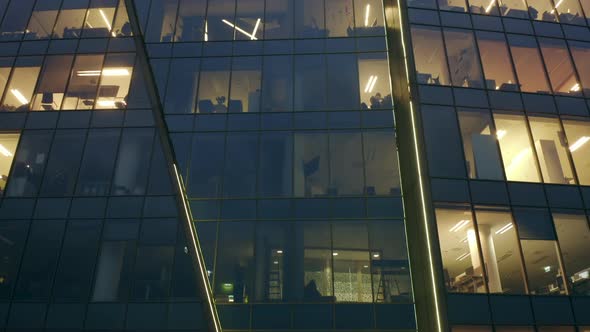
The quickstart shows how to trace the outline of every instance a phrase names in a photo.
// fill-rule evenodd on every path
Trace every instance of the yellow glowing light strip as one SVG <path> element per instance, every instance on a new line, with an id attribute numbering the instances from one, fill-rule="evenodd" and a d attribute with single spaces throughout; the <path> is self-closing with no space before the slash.
<path id="1" fill-rule="evenodd" d="M 370 8 L 370 4 L 367 4 L 366 8 L 365 17 L 364 26 L 367 27 L 368 27 L 369 23 Z"/>
<path id="2" fill-rule="evenodd" d="M 434 271 L 435 268 L 434 263 L 430 235 L 430 228 L 427 211 L 424 186 L 422 176 L 421 164 L 418 143 L 417 132 L 417 128 L 415 120 L 415 115 L 412 100 L 409 101 L 409 102 L 415 154 L 417 165 L 419 189 L 421 198 L 422 212 L 423 213 L 429 260 L 429 264 L 435 305 L 435 310 L 437 326 L 439 332 L 443 332 L 440 311 L 438 295 L 438 289 L 436 281 L 436 277 Z M 403 24 L 400 0 L 397 0 L 399 22 L 400 26 L 400 31 L 406 76 L 408 87 L 408 92 L 411 98 L 409 68 L 407 57 L 407 52 L 404 35 L 404 26 Z"/>
<path id="3" fill-rule="evenodd" d="M 109 31 L 113 30 L 112 29 L 112 26 L 107 17 L 106 16 L 106 15 L 102 9 L 99 9 L 99 12 Z"/>
<path id="4" fill-rule="evenodd" d="M 10 91 L 19 102 L 24 105 L 29 103 L 29 100 L 17 89 L 11 89 Z"/>
<path id="5" fill-rule="evenodd" d="M 13 155 L 12 153 L 1 144 L 0 145 L 0 153 L 5 156 L 8 157 L 12 157 Z"/>
<path id="6" fill-rule="evenodd" d="M 205 265 L 201 258 L 201 253 L 198 246 L 197 242 L 198 240 L 196 230 L 189 211 L 184 195 L 184 186 L 182 185 L 182 181 L 177 170 L 177 166 L 173 163 L 173 167 L 176 180 L 181 191 L 181 199 L 187 222 L 189 223 L 190 235 L 193 240 L 191 244 L 193 247 L 198 263 L 200 273 L 205 290 L 207 298 L 207 303 L 213 319 L 216 332 L 220 332 L 219 319 L 212 300 L 211 295 L 208 278 L 205 271 L 206 271 Z"/>
<path id="7" fill-rule="evenodd" d="M 261 22 L 261 20 L 262 19 L 258 18 L 256 24 L 252 33 L 252 35 L 251 39 L 254 40 L 255 40 L 255 37 L 258 29 Z"/>
<path id="8" fill-rule="evenodd" d="M 590 137 L 588 136 L 582 136 L 582 137 L 575 142 L 575 143 L 570 146 L 570 150 L 571 152 L 575 152 L 577 150 L 585 144 L 590 140 Z"/>
<path id="9" fill-rule="evenodd" d="M 257 38 L 251 34 L 240 28 L 234 24 L 233 24 L 225 19 L 222 19 L 222 22 L 228 25 L 245 35 L 249 37 L 250 37 L 251 40 L 257 40 Z"/>

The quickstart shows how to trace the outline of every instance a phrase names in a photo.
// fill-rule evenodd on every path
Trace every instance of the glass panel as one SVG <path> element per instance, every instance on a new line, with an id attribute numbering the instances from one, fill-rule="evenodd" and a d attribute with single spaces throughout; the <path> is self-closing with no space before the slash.
<path id="1" fill-rule="evenodd" d="M 135 60 L 134 54 L 108 54 L 104 62 L 104 66 L 100 76 L 100 84 L 98 92 L 98 99 L 95 106 L 96 109 L 122 109 L 127 106 L 127 102 L 132 74 Z"/>
<path id="2" fill-rule="evenodd" d="M 326 29 L 329 37 L 343 37 L 350 36 L 350 32 L 354 25 L 353 0 L 325 0 L 325 11 Z"/>
<path id="3" fill-rule="evenodd" d="M 507 114 L 501 114 L 495 113 L 494 118 L 497 130 L 496 135 L 498 139 L 503 160 L 506 177 L 510 181 L 540 182 L 541 180 L 539 173 L 535 156 L 532 147 L 526 121 L 523 115 Z"/>
<path id="4" fill-rule="evenodd" d="M 439 5 L 440 10 L 445 10 L 461 12 L 466 12 L 467 10 L 467 6 L 465 0 L 437 0 Z"/>
<path id="5" fill-rule="evenodd" d="M 92 109 L 95 103 L 99 79 L 101 75 L 104 56 L 102 55 L 78 55 L 75 60 L 67 92 L 61 109 L 69 109 L 73 110 L 80 109 Z"/>
<path id="6" fill-rule="evenodd" d="M 585 25 L 585 21 L 584 14 L 577 0 L 565 0 L 559 1 L 559 0 L 554 3 L 556 3 L 555 8 L 559 14 L 559 21 L 562 23 L 574 24 L 581 25 Z M 554 9 L 549 13 L 554 14 Z"/>
<path id="7" fill-rule="evenodd" d="M 546 79 L 545 72 L 539 53 L 535 39 L 533 37 L 527 36 L 508 35 L 508 39 L 516 71 L 520 84 L 520 89 L 525 92 L 531 92 L 550 93 L 550 89 Z"/>
<path id="8" fill-rule="evenodd" d="M 253 279 L 255 270 L 254 259 L 254 227 L 253 223 L 247 222 L 225 222 L 219 224 L 219 231 L 214 292 L 216 303 L 248 303 L 253 289 Z"/>
<path id="9" fill-rule="evenodd" d="M 500 10 L 503 16 L 520 18 L 527 19 L 529 18 L 528 11 L 528 7 L 527 3 L 523 0 L 498 0 L 499 6 L 500 6 Z"/>
<path id="10" fill-rule="evenodd" d="M 235 39 L 240 40 L 252 40 L 263 39 L 262 37 L 264 29 L 264 0 L 251 0 L 249 1 L 237 1 L 236 16 L 236 32 Z M 237 30 L 239 28 L 245 32 Z"/>
<path id="11" fill-rule="evenodd" d="M 262 57 L 235 57 L 233 60 L 230 93 L 231 94 L 228 107 L 230 113 L 253 112 L 259 112 L 260 108 L 261 90 Z"/>
<path id="12" fill-rule="evenodd" d="M 567 135 L 567 140 L 578 177 L 579 183 L 583 185 L 590 185 L 590 144 L 587 143 L 590 141 L 590 122 L 583 121 L 563 120 L 563 124 Z"/>
<path id="13" fill-rule="evenodd" d="M 431 176 L 439 177 L 465 177 L 465 164 L 463 160 L 463 154 L 461 145 L 460 132 L 454 108 L 434 106 L 423 106 L 422 113 L 426 150 L 428 159 L 428 163 Z"/>
<path id="14" fill-rule="evenodd" d="M 335 299 L 333 289 L 333 265 L 332 260 L 336 251 L 332 252 L 330 243 L 331 239 L 330 225 L 328 223 L 316 222 L 311 223 L 302 223 L 303 246 L 304 250 L 303 257 L 303 281 L 301 285 L 303 286 L 303 301 L 308 302 L 333 302 Z"/>
<path id="15" fill-rule="evenodd" d="M 294 2 L 295 4 L 295 38 L 323 38 L 327 35 L 325 27 L 324 4 L 324 0 L 298 0 Z"/>
<path id="16" fill-rule="evenodd" d="M 522 240 L 521 244 L 527 272 L 529 284 L 529 293 L 535 295 L 554 295 L 565 294 L 565 290 L 563 274 L 560 267 L 557 248 L 556 241 L 540 240 Z"/>
<path id="17" fill-rule="evenodd" d="M 389 77 L 389 68 L 386 54 L 377 53 L 369 55 L 359 55 L 358 66 L 359 73 L 358 78 L 361 100 L 361 110 L 372 109 L 393 109 L 393 103 L 391 93 L 391 87 Z"/>
<path id="18" fill-rule="evenodd" d="M 580 295 L 590 295 L 590 259 L 587 253 L 590 252 L 590 243 L 588 240 L 590 237 L 590 229 L 585 215 L 577 214 L 553 213 L 553 218 L 558 239 L 567 275 L 573 294 Z"/>
<path id="19" fill-rule="evenodd" d="M 99 129 L 89 131 L 82 163 L 79 173 L 76 194 L 79 195 L 100 196 L 108 194 L 110 191 L 112 172 L 116 159 L 117 149 L 120 133 L 119 129 Z"/>
<path id="20" fill-rule="evenodd" d="M 327 105 L 329 110 L 351 110 L 359 108 L 359 88 L 361 83 L 359 81 L 358 61 L 356 54 L 328 54 L 326 62 L 327 72 Z M 364 69 L 362 75 L 367 75 L 367 80 L 375 73 L 367 73 L 368 66 L 363 65 Z M 372 60 L 361 60 L 370 64 Z"/>
<path id="21" fill-rule="evenodd" d="M 192 197 L 217 197 L 221 192 L 221 187 L 224 163 L 225 135 L 222 133 L 195 134 L 192 150 L 190 168 L 187 181 L 188 185 L 188 194 Z"/>
<path id="22" fill-rule="evenodd" d="M 470 12 L 475 14 L 492 15 L 499 15 L 495 0 L 469 0 L 470 10 Z"/>
<path id="23" fill-rule="evenodd" d="M 414 58 L 418 83 L 424 84 L 449 85 L 450 81 L 448 72 L 446 59 L 440 29 L 432 27 L 418 26 L 412 26 L 411 31 Z"/>
<path id="24" fill-rule="evenodd" d="M 228 133 L 226 140 L 226 155 L 223 184 L 224 197 L 250 197 L 255 195 L 256 189 L 256 180 L 258 153 L 258 133 Z"/>
<path id="25" fill-rule="evenodd" d="M 111 35 L 115 37 L 131 37 L 133 34 L 124 0 L 122 1 L 120 0 L 118 8 L 116 12 L 116 17 L 112 29 L 113 33 Z"/>
<path id="26" fill-rule="evenodd" d="M 26 27 L 32 12 L 35 0 L 18 0 L 16 1 L 11 1 L 5 15 L 0 28 L 0 40 L 18 40 L 22 39 L 26 32 Z"/>
<path id="27" fill-rule="evenodd" d="M 295 133 L 294 142 L 294 184 L 295 196 L 313 196 L 324 195 L 328 193 L 329 171 L 328 148 L 328 135 L 323 133 Z"/>
<path id="28" fill-rule="evenodd" d="M 0 235 L 4 241 L 0 241 L 0 252 L 2 252 L 3 258 L 0 262 L 0 271 L 2 283 L 0 281 L 0 299 L 9 300 L 15 283 L 20 264 L 22 252 L 28 235 L 28 223 L 21 221 L 14 222 L 12 221 L 3 221 L 0 225 Z"/>
<path id="29" fill-rule="evenodd" d="M 0 99 L 8 82 L 14 60 L 13 58 L 0 58 Z"/>
<path id="30" fill-rule="evenodd" d="M 152 148 L 152 143 L 154 140 L 154 130 L 149 129 L 124 129 L 119 147 L 116 167 L 114 171 L 111 195 L 143 195 L 146 190 L 147 179 Z"/>
<path id="31" fill-rule="evenodd" d="M 261 196 L 292 196 L 293 148 L 293 139 L 290 132 L 267 132 L 260 135 L 260 159 L 258 169 L 258 191 Z"/>
<path id="32" fill-rule="evenodd" d="M 236 38 L 238 34 L 251 34 L 240 27 L 235 21 L 236 0 L 209 0 L 208 4 L 206 26 L 206 32 L 207 36 L 206 41 L 211 41 L 232 40 Z"/>
<path id="33" fill-rule="evenodd" d="M 400 190 L 397 151 L 394 132 L 389 130 L 380 130 L 378 131 L 367 131 L 363 132 L 363 146 L 365 173 L 365 194 L 370 195 L 397 195 L 402 192 Z"/>
<path id="34" fill-rule="evenodd" d="M 472 219 L 472 214 L 470 210 L 465 208 L 453 208 L 455 209 L 438 208 L 436 211 L 437 227 L 443 265 L 445 282 L 448 291 L 462 293 L 485 293 L 486 289 L 477 236 Z"/>
<path id="35" fill-rule="evenodd" d="M 41 62 L 41 57 L 32 57 L 30 58 L 20 58 L 18 59 L 12 72 L 11 78 L 5 93 L 4 99 L 0 108 L 1 111 L 28 111 L 30 108 L 29 104 L 33 95 L 33 94 L 40 70 Z"/>
<path id="36" fill-rule="evenodd" d="M 362 195 L 364 187 L 363 162 L 363 157 L 361 135 L 359 132 L 331 132 L 329 139 L 330 163 L 330 182 L 328 190 L 328 195 Z"/>
<path id="37" fill-rule="evenodd" d="M 200 78 L 198 98 L 198 113 L 227 113 L 227 98 L 229 93 L 230 73 L 230 58 L 206 58 L 202 60 Z"/>
<path id="38" fill-rule="evenodd" d="M 168 83 L 165 99 L 164 110 L 168 113 L 191 113 L 194 111 L 197 91 L 198 87 L 198 82 L 200 63 L 200 59 L 194 58 L 180 58 L 171 60 Z"/>
<path id="39" fill-rule="evenodd" d="M 590 22 L 590 0 L 580 0 L 581 5 L 585 14 L 586 20 L 589 24 Z M 586 331 L 581 331 L 584 332 L 588 332 Z"/>
<path id="40" fill-rule="evenodd" d="M 31 229 L 28 237 L 27 246 L 23 255 L 17 283 L 14 292 L 14 298 L 20 300 L 36 300 L 47 299 L 50 295 L 61 246 L 64 233 L 65 221 L 61 220 L 40 220 L 32 223 Z"/>
<path id="41" fill-rule="evenodd" d="M 500 209 L 477 209 L 475 213 L 477 218 L 479 238 L 486 269 L 489 293 L 526 294 L 523 270 L 518 239 L 511 214 L 508 210 Z"/>
<path id="42" fill-rule="evenodd" d="M 574 60 L 574 62 L 581 80 L 583 91 L 586 96 L 590 96 L 590 43 L 576 42 L 569 42 L 570 50 Z"/>
<path id="43" fill-rule="evenodd" d="M 62 104 L 71 70 L 73 60 L 73 56 L 63 55 L 56 56 L 47 56 L 43 70 L 41 74 L 36 94 L 32 103 L 32 110 L 59 110 Z"/>
<path id="44" fill-rule="evenodd" d="M 565 134 L 560 125 L 559 120 L 555 118 L 537 117 L 529 117 L 529 121 L 533 138 L 545 184 L 546 183 L 575 184 L 576 182 L 574 178 L 568 155 Z"/>
<path id="45" fill-rule="evenodd" d="M 408 0 L 408 6 L 411 7 L 418 7 L 425 8 L 436 9 L 436 4 L 435 0 Z"/>
<path id="46" fill-rule="evenodd" d="M 487 89 L 495 90 L 518 91 L 518 87 L 512 66 L 504 34 L 491 32 L 477 31 L 476 34 L 483 68 L 486 80 L 485 81 Z"/>
<path id="47" fill-rule="evenodd" d="M 366 224 L 359 222 L 337 222 L 333 224 L 333 246 L 334 282 L 334 294 L 337 302 L 372 302 L 371 275 L 369 265 L 370 257 L 379 258 L 381 254 L 380 252 L 369 252 L 367 228 Z"/>
<path id="48" fill-rule="evenodd" d="M 579 95 L 581 89 L 574 71 L 574 69 L 564 40 L 543 38 L 538 38 L 545 64 L 553 90 L 555 93 Z"/>
<path id="49" fill-rule="evenodd" d="M 132 298 L 138 300 L 163 300 L 168 297 L 171 278 L 171 274 L 173 265 L 174 247 L 170 246 L 147 246 L 138 248 L 135 265 Z"/>
<path id="50" fill-rule="evenodd" d="M 178 18 L 176 23 L 175 40 L 180 42 L 201 41 L 205 38 L 205 24 L 206 0 L 180 0 L 178 14 Z"/>
<path id="51" fill-rule="evenodd" d="M 293 104 L 293 60 L 292 56 L 268 56 L 264 58 L 262 98 L 263 112 L 291 111 Z"/>
<path id="52" fill-rule="evenodd" d="M 385 221 L 374 221 L 369 223 L 369 241 L 371 252 L 371 267 L 373 287 L 373 298 L 375 302 L 394 303 L 408 303 L 412 301 L 412 290 L 406 244 L 404 222 L 400 220 L 389 220 Z"/>
<path id="53" fill-rule="evenodd" d="M 276 223 L 272 222 L 257 224 L 255 249 L 256 265 L 256 276 L 255 287 L 256 285 L 255 301 L 260 302 L 269 301 L 267 302 L 286 300 L 292 296 L 294 283 L 293 282 L 297 277 L 296 264 L 292 263 L 298 258 L 302 258 L 302 256 L 297 254 L 297 249 L 293 244 L 295 240 L 296 232 L 293 223 L 285 222 Z"/>
<path id="54" fill-rule="evenodd" d="M 178 6 L 178 0 L 152 0 L 151 3 L 149 19 L 145 32 L 145 40 L 148 42 L 173 42 L 174 34 L 174 28 L 176 25 L 176 18 Z"/>
<path id="55" fill-rule="evenodd" d="M 294 23 L 293 17 L 294 11 L 294 3 L 298 0 L 271 0 L 266 2 L 265 14 L 264 35 L 264 39 L 285 39 L 293 37 Z"/>
<path id="56" fill-rule="evenodd" d="M 381 0 L 354 0 L 355 16 L 355 36 L 382 35 L 386 32 L 384 30 L 383 3 Z"/>
<path id="57" fill-rule="evenodd" d="M 503 180 L 504 176 L 497 143 L 497 135 L 490 115 L 488 111 L 474 109 L 458 111 L 458 114 L 465 156 L 467 172 L 470 178 L 480 179 Z"/>
<path id="58" fill-rule="evenodd" d="M 32 196 L 36 194 L 40 186 L 43 173 L 44 170 L 52 136 L 52 133 L 45 131 L 25 131 L 22 135 L 15 158 L 11 173 L 9 177 L 10 181 L 7 183 L 6 196 Z"/>
<path id="59" fill-rule="evenodd" d="M 457 327 L 457 326 L 452 328 L 452 332 L 492 332 L 492 331 L 491 327 L 483 326 L 461 326 Z"/>
<path id="60" fill-rule="evenodd" d="M 61 3 L 61 0 L 46 0 L 44 1 L 37 1 L 26 30 L 26 34 L 25 39 L 46 39 L 51 37 Z"/>
<path id="61" fill-rule="evenodd" d="M 294 59 L 294 110 L 322 110 L 326 108 L 326 73 L 325 69 L 326 65 L 324 55 L 297 55 Z"/>
<path id="62" fill-rule="evenodd" d="M 87 13 L 85 24 L 84 23 L 83 37 L 87 38 L 98 37 L 108 37 L 112 36 L 116 38 L 116 34 L 113 30 L 113 21 L 117 4 L 117 0 L 91 0 L 90 7 Z"/>
<path id="63" fill-rule="evenodd" d="M 80 163 L 87 133 L 86 130 L 59 130 L 54 136 L 51 153 L 49 157 L 47 169 L 43 177 L 43 184 L 41 188 L 41 194 L 49 196 L 69 196 L 74 192 L 76 176 Z"/>
<path id="64" fill-rule="evenodd" d="M 0 132 L 0 196 L 3 195 L 11 168 L 18 143 L 21 134 L 15 133 Z"/>
<path id="65" fill-rule="evenodd" d="M 55 26 L 53 38 L 80 38 L 87 10 L 89 4 L 89 0 L 63 0 L 62 6 Z"/>
<path id="66" fill-rule="evenodd" d="M 529 7 L 529 13 L 532 19 L 555 22 L 557 20 L 557 16 L 553 7 L 552 0 L 527 0 Z"/>
<path id="67" fill-rule="evenodd" d="M 475 47 L 473 33 L 466 30 L 444 29 L 444 33 L 446 44 L 447 53 L 449 65 L 449 69 L 451 73 L 452 84 L 456 86 L 482 88 L 483 86 L 483 80 L 479 58 Z"/>

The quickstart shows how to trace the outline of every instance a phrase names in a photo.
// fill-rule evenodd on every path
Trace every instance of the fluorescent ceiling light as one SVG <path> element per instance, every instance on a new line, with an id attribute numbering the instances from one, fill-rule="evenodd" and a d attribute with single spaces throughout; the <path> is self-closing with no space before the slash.
<path id="1" fill-rule="evenodd" d="M 13 155 L 12 153 L 1 144 L 0 145 L 0 153 L 5 156 L 8 157 L 12 157 Z"/>
<path id="2" fill-rule="evenodd" d="M 380 256 L 380 254 L 376 253 L 374 254 L 373 255 L 374 258 L 379 258 Z"/>
<path id="3" fill-rule="evenodd" d="M 251 38 L 255 38 L 257 31 L 261 22 L 261 20 L 262 19 L 258 18 L 253 31 L 252 34 L 253 37 L 250 38 L 253 40 L 255 40 Z"/>
<path id="4" fill-rule="evenodd" d="M 581 91 L 580 90 L 580 84 L 578 83 L 574 84 L 570 89 L 570 91 L 575 92 Z"/>
<path id="5" fill-rule="evenodd" d="M 334 256 L 338 256 L 338 252 L 333 252 L 332 256 L 333 255 Z"/>
<path id="6" fill-rule="evenodd" d="M 512 223 L 510 222 L 499 229 L 494 233 L 500 235 L 505 233 L 514 227 Z"/>
<path id="7" fill-rule="evenodd" d="M 378 78 L 376 75 L 371 75 L 368 80 L 364 91 L 366 93 L 372 93 L 373 90 L 375 85 Z"/>
<path id="8" fill-rule="evenodd" d="M 497 130 L 497 131 L 496 135 L 498 140 L 501 140 L 507 133 L 507 131 L 505 130 Z"/>
<path id="9" fill-rule="evenodd" d="M 485 12 L 488 13 L 489 13 L 494 4 L 494 1 L 496 0 L 491 0 L 488 6 L 486 7 Z"/>
<path id="10" fill-rule="evenodd" d="M 239 32 L 249 37 L 250 37 L 251 40 L 257 40 L 257 38 L 253 35 L 240 28 L 234 24 L 230 22 L 225 19 L 222 19 L 222 22 L 230 26 L 235 29 Z"/>
<path id="11" fill-rule="evenodd" d="M 114 100 L 98 100 L 97 102 L 97 106 L 102 107 L 115 107 L 116 105 Z"/>
<path id="12" fill-rule="evenodd" d="M 575 143 L 570 146 L 570 151 L 573 152 L 577 150 L 585 144 L 590 140 L 590 137 L 588 136 L 582 136 L 582 137 L 578 139 Z"/>
<path id="13" fill-rule="evenodd" d="M 205 21 L 205 28 L 204 37 L 204 41 L 208 41 L 208 23 L 209 22 Z"/>
<path id="14" fill-rule="evenodd" d="M 24 105 L 29 103 L 29 100 L 17 89 L 11 89 L 11 92 L 20 103 Z"/>
<path id="15" fill-rule="evenodd" d="M 128 76 L 130 75 L 130 71 L 128 69 L 124 68 L 106 68 L 101 71 L 99 70 L 82 70 L 77 72 L 77 76 L 82 77 L 94 77 L 99 76 L 102 74 L 104 76 Z"/>
<path id="16" fill-rule="evenodd" d="M 470 256 L 472 254 L 468 253 L 465 253 L 461 255 L 456 258 L 457 261 L 461 261 Z"/>
<path id="17" fill-rule="evenodd" d="M 460 221 L 452 227 L 449 231 L 450 232 L 456 232 L 463 228 L 464 227 L 471 222 L 467 219 Z"/>
<path id="18" fill-rule="evenodd" d="M 369 23 L 370 5 L 370 4 L 367 4 L 366 8 L 365 17 L 364 26 L 367 27 L 368 27 Z"/>
<path id="19" fill-rule="evenodd" d="M 109 31 L 113 30 L 110 22 L 107 18 L 106 15 L 102 9 L 99 9 L 99 12 Z"/>
<path id="20" fill-rule="evenodd" d="M 551 266 L 546 266 L 543 268 L 546 273 L 547 271 L 547 273 L 551 271 Z"/>
<path id="21" fill-rule="evenodd" d="M 283 250 L 277 250 L 277 254 L 283 254 Z"/>

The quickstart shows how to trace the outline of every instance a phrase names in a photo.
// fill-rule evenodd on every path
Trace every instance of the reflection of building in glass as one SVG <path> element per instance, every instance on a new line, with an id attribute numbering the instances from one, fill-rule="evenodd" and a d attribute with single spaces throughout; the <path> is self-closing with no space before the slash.
<path id="1" fill-rule="evenodd" d="M 590 269 L 588 212 L 590 205 L 590 2 L 583 0 L 171 0 L 0 0 L 0 330 L 139 331 L 267 331 L 590 332 Z"/>

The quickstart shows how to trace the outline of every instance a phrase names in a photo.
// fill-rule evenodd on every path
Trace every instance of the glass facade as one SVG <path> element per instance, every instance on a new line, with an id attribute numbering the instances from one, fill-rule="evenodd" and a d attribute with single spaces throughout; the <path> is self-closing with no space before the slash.
<path id="1" fill-rule="evenodd" d="M 173 331 L 190 330 L 229 331 L 346 330 L 461 332 L 585 332 L 590 324 L 590 4 L 587 0 L 407 0 L 0 0 L 0 331 Z"/>

